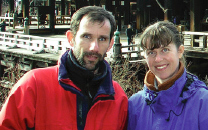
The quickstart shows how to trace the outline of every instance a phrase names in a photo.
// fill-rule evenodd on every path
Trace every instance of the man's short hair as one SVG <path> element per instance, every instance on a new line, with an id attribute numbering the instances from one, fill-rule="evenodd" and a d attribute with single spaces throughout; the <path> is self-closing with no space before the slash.
<path id="1" fill-rule="evenodd" d="M 108 11 L 101 7 L 97 6 L 86 6 L 82 8 L 81 8 L 74 13 L 71 20 L 71 30 L 74 36 L 76 36 L 77 31 L 78 31 L 81 19 L 85 16 L 89 17 L 90 19 L 90 21 L 95 22 L 103 22 L 107 19 L 109 20 L 111 27 L 110 38 L 112 38 L 114 34 L 114 32 L 116 29 L 116 23 L 114 17 L 111 12 Z"/>

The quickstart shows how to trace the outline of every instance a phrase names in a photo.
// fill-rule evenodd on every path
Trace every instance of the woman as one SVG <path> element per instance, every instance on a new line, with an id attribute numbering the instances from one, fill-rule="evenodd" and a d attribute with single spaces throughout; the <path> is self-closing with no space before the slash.
<path id="1" fill-rule="evenodd" d="M 173 23 L 165 21 L 160 21 L 146 28 L 146 29 L 141 36 L 141 45 L 144 51 L 146 60 L 149 70 L 146 74 L 144 81 L 144 89 L 136 94 L 129 98 L 129 111 L 128 130 L 208 130 L 208 124 L 207 126 L 208 118 L 208 91 L 206 86 L 204 82 L 200 81 L 197 77 L 187 72 L 183 61 L 184 46 L 182 44 L 179 33 L 177 29 Z"/>

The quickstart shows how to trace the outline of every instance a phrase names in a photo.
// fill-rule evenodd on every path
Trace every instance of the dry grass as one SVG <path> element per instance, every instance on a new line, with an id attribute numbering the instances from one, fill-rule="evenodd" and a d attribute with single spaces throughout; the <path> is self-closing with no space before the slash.
<path id="1" fill-rule="evenodd" d="M 132 94 L 133 94 L 137 92 L 143 88 L 143 75 L 144 75 L 146 70 L 144 69 L 144 65 L 141 64 L 143 63 L 129 63 L 128 59 L 123 62 L 125 63 L 120 64 L 112 63 L 110 64 L 112 69 L 112 74 L 113 80 L 117 81 L 121 86 L 126 93 L 129 98 Z"/>

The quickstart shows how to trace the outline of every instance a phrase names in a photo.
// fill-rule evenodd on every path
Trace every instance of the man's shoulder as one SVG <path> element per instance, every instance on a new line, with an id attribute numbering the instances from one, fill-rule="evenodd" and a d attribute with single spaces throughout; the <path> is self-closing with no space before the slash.
<path id="1" fill-rule="evenodd" d="M 116 87 L 121 87 L 119 83 L 118 82 L 113 80 L 113 86 Z"/>
<path id="2" fill-rule="evenodd" d="M 122 94 L 126 96 L 126 95 L 123 89 L 118 82 L 114 81 L 113 80 L 113 85 L 115 92 L 115 93 L 119 93 L 121 96 Z"/>
<path id="3" fill-rule="evenodd" d="M 53 66 L 42 68 L 38 68 L 28 71 L 27 73 L 31 75 L 31 74 L 34 75 L 44 75 L 42 74 L 51 75 L 49 74 L 58 72 L 58 66 L 56 65 L 57 66 Z"/>
<path id="4" fill-rule="evenodd" d="M 39 83 L 43 81 L 49 81 L 51 82 L 55 80 L 56 78 L 58 81 L 58 70 L 57 68 L 59 67 L 54 66 L 52 67 L 40 68 L 31 70 L 24 74 L 17 83 L 16 86 L 25 86 L 25 87 L 29 85 L 27 84 L 31 84 L 28 86 L 32 86 L 30 85 L 35 82 Z"/>

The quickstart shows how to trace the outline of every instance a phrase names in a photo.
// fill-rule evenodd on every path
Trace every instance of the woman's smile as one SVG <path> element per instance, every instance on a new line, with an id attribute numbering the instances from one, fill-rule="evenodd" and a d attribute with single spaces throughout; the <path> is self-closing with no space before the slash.
<path id="1" fill-rule="evenodd" d="M 163 64 L 165 65 L 158 65 L 154 67 L 159 71 L 164 70 L 168 67 L 168 64 Z"/>

